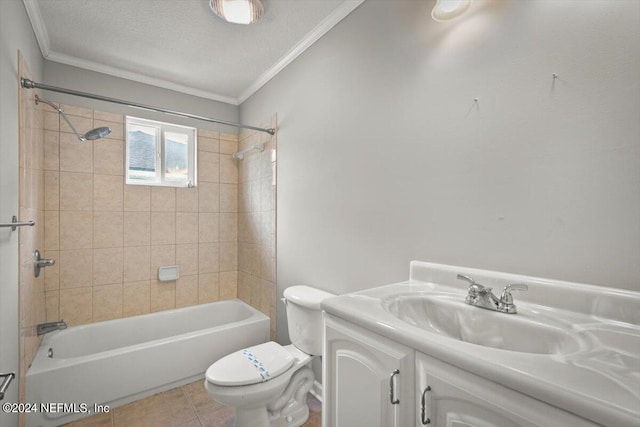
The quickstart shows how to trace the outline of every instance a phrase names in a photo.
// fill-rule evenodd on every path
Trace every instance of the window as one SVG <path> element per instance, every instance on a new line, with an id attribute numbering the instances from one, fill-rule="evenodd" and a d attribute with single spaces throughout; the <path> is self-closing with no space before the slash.
<path id="1" fill-rule="evenodd" d="M 134 184 L 185 187 L 193 187 L 196 183 L 196 129 L 172 124 L 126 116 L 126 184 Z"/>

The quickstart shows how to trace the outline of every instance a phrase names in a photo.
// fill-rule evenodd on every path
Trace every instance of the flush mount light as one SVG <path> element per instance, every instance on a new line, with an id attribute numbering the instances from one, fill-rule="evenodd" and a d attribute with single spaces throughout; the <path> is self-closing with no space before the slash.
<path id="1" fill-rule="evenodd" d="M 209 0 L 209 6 L 216 15 L 228 22 L 239 24 L 249 24 L 255 22 L 264 13 L 264 8 L 262 0 Z"/>
<path id="2" fill-rule="evenodd" d="M 436 4 L 433 9 L 431 14 L 433 19 L 439 22 L 448 21 L 453 19 L 461 15 L 470 7 L 472 0 L 437 0 Z"/>

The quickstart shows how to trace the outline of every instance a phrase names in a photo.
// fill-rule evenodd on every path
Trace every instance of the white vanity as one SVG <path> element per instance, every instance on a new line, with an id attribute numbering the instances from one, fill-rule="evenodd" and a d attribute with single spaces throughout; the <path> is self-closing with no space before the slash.
<path id="1" fill-rule="evenodd" d="M 324 391 L 323 418 L 324 427 L 418 427 L 426 425 L 439 427 L 586 426 L 640 426 L 640 293 L 482 270 L 412 261 L 408 281 L 327 299 L 322 304 L 325 311 Z M 517 314 L 494 311 L 465 303 L 474 288 L 492 288 L 499 292 L 510 284 L 527 284 L 528 291 L 512 292 Z M 457 275 L 464 275 L 481 285 L 476 287 L 458 279 Z"/>

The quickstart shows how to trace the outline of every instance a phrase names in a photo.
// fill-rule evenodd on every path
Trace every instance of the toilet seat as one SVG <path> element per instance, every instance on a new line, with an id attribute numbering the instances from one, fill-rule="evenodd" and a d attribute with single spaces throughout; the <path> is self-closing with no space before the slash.
<path id="1" fill-rule="evenodd" d="M 238 386 L 255 384 L 267 381 L 280 375 L 288 370 L 296 360 L 292 353 L 276 342 L 271 341 L 234 352 L 218 360 L 209 367 L 206 372 L 206 378 L 210 383 L 221 386 Z"/>

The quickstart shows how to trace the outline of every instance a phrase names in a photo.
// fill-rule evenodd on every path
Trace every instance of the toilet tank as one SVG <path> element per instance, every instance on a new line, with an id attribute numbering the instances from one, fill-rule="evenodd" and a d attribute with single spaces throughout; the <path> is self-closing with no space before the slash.
<path id="1" fill-rule="evenodd" d="M 295 347 L 308 354 L 315 355 L 321 355 L 323 346 L 324 334 L 322 311 L 320 304 L 326 298 L 335 296 L 335 295 L 312 287 L 301 285 L 286 288 L 284 292 L 284 296 L 286 308 L 289 336 L 292 343 Z"/>

